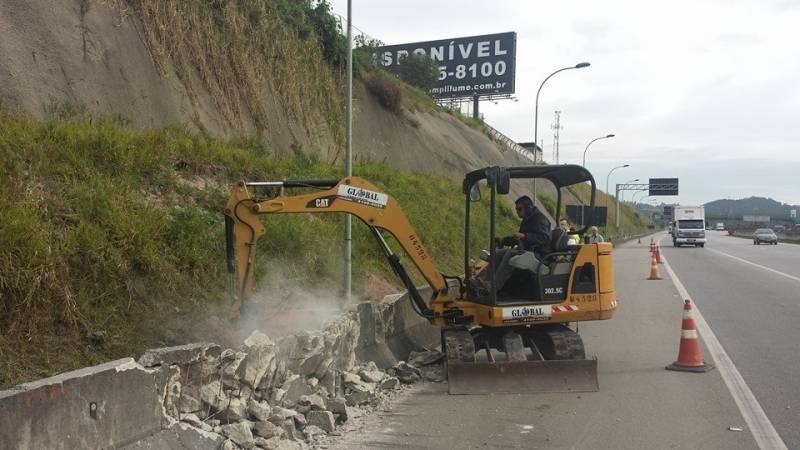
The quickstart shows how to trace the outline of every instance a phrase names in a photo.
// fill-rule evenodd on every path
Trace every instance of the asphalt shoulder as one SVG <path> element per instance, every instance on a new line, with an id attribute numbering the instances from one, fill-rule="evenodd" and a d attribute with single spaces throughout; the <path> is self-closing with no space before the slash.
<path id="1" fill-rule="evenodd" d="M 676 360 L 681 333 L 682 301 L 664 271 L 661 281 L 646 280 L 650 273 L 649 236 L 617 246 L 614 252 L 616 287 L 620 304 L 612 320 L 581 323 L 579 328 L 589 355 L 598 357 L 600 391 L 592 393 L 548 394 L 447 395 L 445 384 L 423 384 L 403 396 L 389 411 L 376 414 L 366 420 L 361 429 L 350 432 L 329 443 L 327 448 L 422 448 L 441 449 L 464 448 L 621 449 L 661 448 L 748 449 L 758 448 L 722 378 L 716 370 L 706 373 L 668 372 L 664 367 Z"/>

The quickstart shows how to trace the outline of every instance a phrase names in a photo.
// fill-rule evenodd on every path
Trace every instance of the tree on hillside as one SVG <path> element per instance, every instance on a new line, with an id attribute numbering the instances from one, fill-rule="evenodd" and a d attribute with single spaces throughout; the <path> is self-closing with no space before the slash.
<path id="1" fill-rule="evenodd" d="M 411 54 L 400 59 L 398 70 L 398 75 L 402 80 L 427 92 L 436 85 L 439 73 L 438 67 L 435 61 L 426 55 L 422 54 Z"/>
<path id="2" fill-rule="evenodd" d="M 776 218 L 789 218 L 789 210 L 798 208 L 797 207 L 779 202 L 770 198 L 758 197 L 752 197 L 734 200 L 730 199 L 725 199 L 709 202 L 705 204 L 706 212 L 706 216 L 710 218 L 736 218 L 745 215 L 767 215 Z"/>
<path id="3" fill-rule="evenodd" d="M 353 72 L 355 77 L 362 77 L 365 73 L 374 71 L 381 68 L 378 63 L 376 53 L 378 47 L 385 45 L 382 41 L 371 38 L 363 34 L 354 37 L 353 60 Z"/>

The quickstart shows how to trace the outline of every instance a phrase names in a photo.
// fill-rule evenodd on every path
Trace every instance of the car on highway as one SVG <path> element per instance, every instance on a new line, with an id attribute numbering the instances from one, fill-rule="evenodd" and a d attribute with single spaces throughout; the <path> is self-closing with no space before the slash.
<path id="1" fill-rule="evenodd" d="M 772 229 L 763 228 L 761 229 L 757 229 L 753 234 L 753 241 L 754 245 L 759 245 L 762 243 L 767 243 L 777 245 L 778 243 L 777 235 L 775 233 Z"/>

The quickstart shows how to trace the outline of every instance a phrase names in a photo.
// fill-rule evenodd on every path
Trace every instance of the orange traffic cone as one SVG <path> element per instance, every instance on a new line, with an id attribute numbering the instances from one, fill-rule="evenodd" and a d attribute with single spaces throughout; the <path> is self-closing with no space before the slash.
<path id="1" fill-rule="evenodd" d="M 638 242 L 636 243 L 641 244 L 641 239 L 639 236 L 638 241 Z"/>
<path id="2" fill-rule="evenodd" d="M 656 252 L 655 251 L 655 244 L 652 238 L 651 239 L 650 245 L 649 247 L 649 251 L 652 253 Z"/>
<path id="3" fill-rule="evenodd" d="M 667 366 L 666 369 L 670 370 L 694 372 L 706 372 L 713 369 L 713 364 L 705 363 L 702 357 L 695 324 L 692 313 L 691 302 L 686 298 L 684 306 L 682 325 L 682 329 L 678 357 L 677 361 Z"/>
<path id="4" fill-rule="evenodd" d="M 658 246 L 656 246 L 655 250 L 655 254 L 656 262 L 659 264 L 663 264 L 663 262 L 660 256 L 660 247 Z"/>
<path id="5" fill-rule="evenodd" d="M 647 280 L 660 280 L 662 279 L 659 273 L 657 264 L 655 254 L 651 257 L 651 267 L 650 276 Z"/>

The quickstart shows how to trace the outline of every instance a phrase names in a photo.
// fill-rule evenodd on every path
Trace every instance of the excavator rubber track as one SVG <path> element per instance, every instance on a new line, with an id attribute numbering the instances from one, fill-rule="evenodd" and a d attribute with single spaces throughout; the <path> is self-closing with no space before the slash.
<path id="1" fill-rule="evenodd" d="M 443 330 L 443 349 L 447 355 L 448 393 L 453 394 L 540 393 L 594 392 L 599 390 L 596 359 L 586 359 L 583 343 L 578 333 L 565 326 L 555 326 L 520 328 L 511 330 L 480 328 L 472 331 L 462 330 Z"/>

